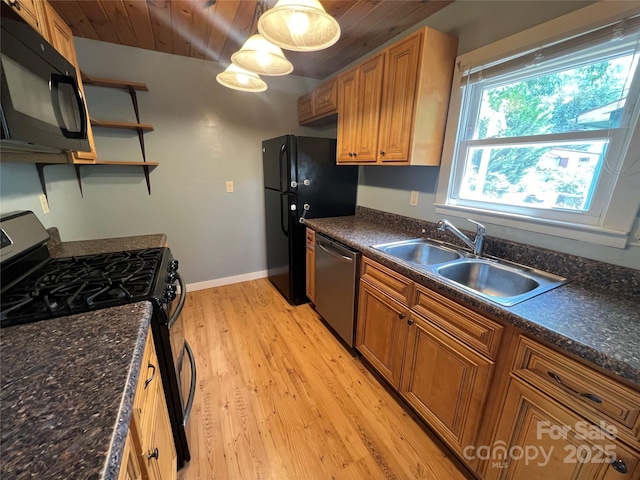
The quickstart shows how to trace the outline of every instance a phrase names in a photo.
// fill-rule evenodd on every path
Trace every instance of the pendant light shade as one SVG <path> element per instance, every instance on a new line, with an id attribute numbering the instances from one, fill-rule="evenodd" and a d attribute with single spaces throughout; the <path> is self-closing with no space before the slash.
<path id="1" fill-rule="evenodd" d="M 223 86 L 236 90 L 248 92 L 262 92 L 268 89 L 265 82 L 255 73 L 244 70 L 232 63 L 225 71 L 220 73 L 216 76 L 216 80 Z"/>
<path id="2" fill-rule="evenodd" d="M 318 0 L 279 0 L 272 9 L 268 10 L 258 19 L 258 30 L 267 40 L 284 49 L 301 52 L 322 50 L 336 43 L 340 36 L 340 27 L 337 21 L 326 12 Z"/>
<path id="3" fill-rule="evenodd" d="M 240 50 L 234 53 L 231 57 L 231 61 L 236 65 L 243 69 L 259 74 L 275 76 L 286 75 L 293 71 L 293 66 L 285 57 L 281 49 L 277 46 L 269 42 L 261 34 L 255 34 L 248 39 Z"/>

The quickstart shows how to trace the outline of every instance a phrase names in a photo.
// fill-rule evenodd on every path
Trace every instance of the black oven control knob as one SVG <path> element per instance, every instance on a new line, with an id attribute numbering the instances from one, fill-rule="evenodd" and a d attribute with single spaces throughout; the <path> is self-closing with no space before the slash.
<path id="1" fill-rule="evenodd" d="M 174 259 L 169 262 L 167 270 L 169 271 L 167 272 L 176 272 L 178 269 L 179 264 L 178 260 L 176 260 Z"/>
<path id="2" fill-rule="evenodd" d="M 168 284 L 172 284 L 176 281 L 177 277 L 177 275 L 175 272 L 171 272 L 167 275 L 166 279 L 166 283 Z"/>
<path id="3" fill-rule="evenodd" d="M 164 301 L 168 303 L 169 302 L 173 301 L 176 297 L 176 287 L 173 285 L 167 285 L 164 290 L 163 295 Z"/>

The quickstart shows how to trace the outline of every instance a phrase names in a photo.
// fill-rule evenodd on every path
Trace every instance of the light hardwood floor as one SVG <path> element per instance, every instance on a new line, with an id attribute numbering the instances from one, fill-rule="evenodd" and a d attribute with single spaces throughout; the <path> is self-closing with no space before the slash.
<path id="1" fill-rule="evenodd" d="M 391 479 L 417 479 L 454 480 L 470 478 L 430 432 L 425 431 L 365 367 L 359 357 L 348 350 L 331 334 L 310 305 L 291 307 L 266 279 L 253 281 L 189 293 L 184 313 L 186 336 L 196 356 L 198 379 L 196 396 L 190 420 L 189 440 L 193 460 L 178 473 L 181 480 L 236 479 L 240 480 Z"/>

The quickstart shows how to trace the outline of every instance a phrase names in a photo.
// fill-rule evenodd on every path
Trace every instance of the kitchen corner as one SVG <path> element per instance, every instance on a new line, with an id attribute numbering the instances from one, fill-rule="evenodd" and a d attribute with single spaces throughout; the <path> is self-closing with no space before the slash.
<path id="1" fill-rule="evenodd" d="M 456 239 L 452 236 L 441 236 L 432 223 L 358 206 L 355 216 L 306 220 L 306 226 L 327 235 L 361 252 L 375 261 L 480 313 L 515 326 L 535 338 L 591 364 L 607 374 L 632 385 L 640 385 L 640 348 L 636 342 L 639 323 L 638 296 L 640 289 L 640 276 L 637 270 L 629 269 L 570 255 L 563 254 L 487 237 L 486 253 L 501 258 L 564 276 L 570 281 L 566 284 L 512 307 L 502 307 L 476 298 L 439 280 L 433 276 L 371 247 L 379 244 L 410 239 L 422 236 L 451 242 Z"/>

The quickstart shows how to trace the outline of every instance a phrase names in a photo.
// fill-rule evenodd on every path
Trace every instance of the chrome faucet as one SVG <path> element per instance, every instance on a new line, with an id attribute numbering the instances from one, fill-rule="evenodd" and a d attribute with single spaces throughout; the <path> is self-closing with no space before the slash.
<path id="1" fill-rule="evenodd" d="M 466 219 L 476 225 L 476 233 L 475 240 L 471 240 L 463 233 L 455 227 L 452 223 L 445 219 L 441 219 L 437 224 L 437 230 L 441 232 L 449 231 L 459 238 L 473 250 L 474 255 L 481 256 L 486 232 L 486 228 L 481 224 L 470 219 Z"/>

